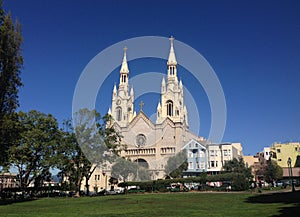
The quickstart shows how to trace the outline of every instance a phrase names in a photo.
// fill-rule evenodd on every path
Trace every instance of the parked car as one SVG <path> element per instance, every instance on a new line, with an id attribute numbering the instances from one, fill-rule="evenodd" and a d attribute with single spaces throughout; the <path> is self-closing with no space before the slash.
<path id="1" fill-rule="evenodd" d="M 110 190 L 106 192 L 106 195 L 116 195 L 118 193 L 114 190 Z"/>

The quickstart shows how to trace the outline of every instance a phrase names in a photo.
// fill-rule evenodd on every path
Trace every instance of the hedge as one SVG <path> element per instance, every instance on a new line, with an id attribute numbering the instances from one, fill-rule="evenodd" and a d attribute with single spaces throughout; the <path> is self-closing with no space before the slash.
<path id="1" fill-rule="evenodd" d="M 204 175 L 196 177 L 179 178 L 173 179 L 156 180 L 152 181 L 134 182 L 123 182 L 118 184 L 119 187 L 138 186 L 139 186 L 139 188 L 144 190 L 148 192 L 157 191 L 168 191 L 167 187 L 171 185 L 173 183 L 182 183 L 180 184 L 189 183 L 199 183 L 199 184 L 204 186 L 207 182 L 216 182 L 218 181 L 230 183 L 231 186 L 233 190 L 241 191 L 242 190 L 247 190 L 248 188 L 248 179 L 244 174 L 238 173 L 223 173 L 225 174 L 220 174 L 208 176 Z"/>

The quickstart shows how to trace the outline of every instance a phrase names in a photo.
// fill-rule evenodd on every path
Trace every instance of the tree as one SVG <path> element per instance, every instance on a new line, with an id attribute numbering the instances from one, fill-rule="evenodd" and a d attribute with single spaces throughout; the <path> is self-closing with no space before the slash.
<path id="1" fill-rule="evenodd" d="M 86 194 L 89 194 L 89 179 L 97 167 L 103 167 L 108 163 L 113 161 L 120 150 L 120 137 L 113 127 L 108 125 L 111 117 L 108 115 L 102 116 L 94 110 L 82 109 L 74 114 L 75 120 L 75 127 L 73 128 L 70 120 L 64 122 L 65 129 L 62 129 L 62 136 L 63 134 L 62 143 L 59 153 L 58 168 L 61 169 L 61 175 L 67 179 L 71 188 L 75 191 L 76 196 L 79 196 L 80 187 L 84 177 L 85 179 Z"/>
<path id="2" fill-rule="evenodd" d="M 182 151 L 178 153 L 174 156 L 169 158 L 165 167 L 165 173 L 171 177 L 174 178 L 180 178 L 183 176 L 183 172 L 188 169 L 187 157 L 186 150 L 182 150 Z"/>
<path id="3" fill-rule="evenodd" d="M 243 190 L 247 189 L 248 185 L 248 181 L 251 176 L 252 178 L 251 172 L 251 168 L 247 168 L 245 165 L 243 158 L 239 158 L 239 159 L 234 158 L 233 160 L 227 161 L 225 163 L 223 167 L 224 172 L 227 173 L 232 173 L 232 185 L 233 189 L 238 190 Z"/>
<path id="4" fill-rule="evenodd" d="M 124 158 L 118 158 L 112 168 L 111 176 L 118 179 L 118 178 L 122 178 L 123 182 L 124 182 L 128 181 L 129 177 L 132 177 L 137 176 L 138 167 L 137 163 L 133 162 L 131 162 L 128 158 L 128 160 Z"/>
<path id="5" fill-rule="evenodd" d="M 275 161 L 269 160 L 268 159 L 264 175 L 265 179 L 266 182 L 271 183 L 277 180 L 282 178 L 283 174 L 283 170 L 282 169 Z"/>
<path id="6" fill-rule="evenodd" d="M 298 155 L 296 159 L 294 167 L 300 167 L 300 155 Z"/>
<path id="7" fill-rule="evenodd" d="M 0 154 L 0 165 L 6 165 L 8 162 L 8 154 L 7 152 L 12 142 L 13 144 L 13 138 L 10 136 L 9 125 L 11 121 L 11 116 L 19 105 L 18 100 L 18 89 L 22 84 L 20 76 L 21 71 L 20 70 L 23 64 L 23 59 L 21 53 L 22 36 L 21 35 L 21 26 L 18 21 L 14 24 L 11 18 L 11 14 L 5 14 L 2 5 L 2 0 L 0 0 Z"/>
<path id="8" fill-rule="evenodd" d="M 18 112 L 16 126 L 19 132 L 17 140 L 17 143 L 10 147 L 9 153 L 11 165 L 16 167 L 18 171 L 18 176 L 20 183 L 20 187 L 24 193 L 29 185 L 29 184 L 34 183 L 35 187 L 39 187 L 49 176 L 49 171 L 51 167 L 53 167 L 57 148 L 59 141 L 60 134 L 57 121 L 50 113 L 49 115 L 33 110 L 26 113 L 22 112 Z"/>
<path id="9" fill-rule="evenodd" d="M 76 137 L 71 125 L 71 121 L 68 120 L 63 123 L 64 129 L 61 129 L 61 135 L 62 135 L 59 148 L 58 149 L 58 154 L 56 162 L 56 167 L 61 170 L 59 173 L 62 181 L 62 185 L 66 187 L 66 190 L 74 190 L 76 195 L 79 196 L 80 188 L 83 177 L 84 164 L 87 164 L 87 160 L 83 154 L 77 142 Z"/>
<path id="10" fill-rule="evenodd" d="M 239 159 L 234 158 L 233 160 L 227 161 L 225 163 L 223 167 L 223 170 L 226 172 L 240 173 L 245 175 L 246 177 L 250 177 L 251 175 L 251 168 L 247 168 L 245 165 L 243 158 L 239 158 Z"/>

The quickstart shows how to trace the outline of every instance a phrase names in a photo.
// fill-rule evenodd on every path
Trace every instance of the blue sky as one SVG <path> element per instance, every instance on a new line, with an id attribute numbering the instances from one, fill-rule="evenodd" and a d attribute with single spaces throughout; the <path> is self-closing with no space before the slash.
<path id="1" fill-rule="evenodd" d="M 60 121 L 71 117 L 73 92 L 77 81 L 83 69 L 93 57 L 106 48 L 122 40 L 140 36 L 161 36 L 168 37 L 172 34 L 177 39 L 191 46 L 204 56 L 216 72 L 224 91 L 227 105 L 227 123 L 223 141 L 242 142 L 245 154 L 253 154 L 276 141 L 300 141 L 300 93 L 299 89 L 300 75 L 300 1 L 187 1 L 132 1 L 73 1 L 69 0 L 53 1 L 25 0 L 27 1 L 4 0 L 4 8 L 22 23 L 24 41 L 23 45 L 24 67 L 22 71 L 22 80 L 25 86 L 20 89 L 20 109 L 27 111 L 33 109 L 52 114 Z M 207 137 L 210 126 L 210 111 L 207 99 L 202 89 L 195 90 L 191 87 L 192 94 L 199 94 L 201 115 L 201 135 Z M 133 61 L 128 64 L 132 75 L 145 71 L 157 70 L 166 71 L 165 61 L 150 61 L 145 62 Z M 102 113 L 108 110 L 113 83 L 118 81 L 118 69 L 107 80 L 107 89 L 98 94 L 98 108 Z M 145 96 L 145 111 L 149 116 L 154 112 L 159 96 Z M 192 78 L 179 70 L 179 74 L 186 86 L 194 84 Z M 120 63 L 121 65 L 122 52 L 120 50 Z"/>

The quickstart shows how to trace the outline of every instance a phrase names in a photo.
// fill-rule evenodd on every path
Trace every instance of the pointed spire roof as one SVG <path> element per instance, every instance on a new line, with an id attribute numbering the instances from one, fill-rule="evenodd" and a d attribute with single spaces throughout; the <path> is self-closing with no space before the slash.
<path id="1" fill-rule="evenodd" d="M 172 36 L 171 35 L 170 40 L 171 44 L 169 56 L 167 64 L 170 65 L 177 65 L 177 64 L 174 48 L 174 44 L 173 46 L 174 41 L 174 37 Z"/>
<path id="2" fill-rule="evenodd" d="M 116 83 L 114 84 L 113 93 L 117 93 Z"/>
<path id="3" fill-rule="evenodd" d="M 165 79 L 163 75 L 162 81 L 162 85 L 165 86 Z"/>
<path id="4" fill-rule="evenodd" d="M 129 71 L 127 61 L 126 55 L 127 47 L 124 47 L 124 54 L 121 68 L 120 73 L 129 73 Z"/>
<path id="5" fill-rule="evenodd" d="M 157 108 L 158 109 L 162 108 L 161 107 L 161 105 L 159 101 Z"/>
<path id="6" fill-rule="evenodd" d="M 133 96 L 134 95 L 133 86 L 132 86 L 130 91 L 130 95 Z"/>

